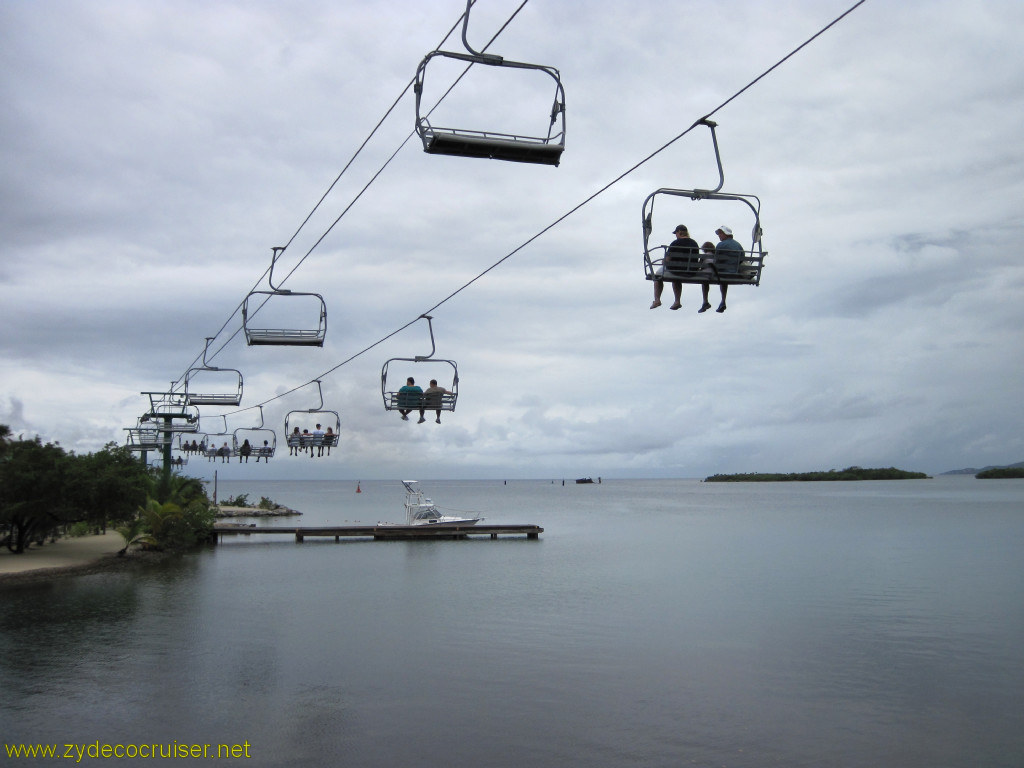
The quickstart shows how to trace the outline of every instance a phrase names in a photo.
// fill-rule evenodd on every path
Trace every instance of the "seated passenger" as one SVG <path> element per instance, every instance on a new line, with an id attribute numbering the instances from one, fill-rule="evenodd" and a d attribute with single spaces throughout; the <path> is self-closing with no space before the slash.
<path id="1" fill-rule="evenodd" d="M 654 300 L 649 308 L 653 309 L 660 307 L 664 284 L 663 276 L 667 270 L 671 272 L 674 268 L 680 271 L 689 268 L 692 263 L 692 257 L 698 254 L 698 243 L 690 237 L 686 225 L 679 224 L 674 231 L 676 238 L 666 249 L 662 265 L 657 271 L 654 280 Z M 677 311 L 681 306 L 681 291 L 682 283 L 678 280 L 671 280 L 674 296 L 674 302 L 669 308 Z"/>
<path id="2" fill-rule="evenodd" d="M 709 275 L 713 274 L 717 278 L 738 273 L 740 263 L 745 252 L 741 244 L 735 240 L 730 227 L 723 225 L 716 230 L 720 242 L 715 248 L 714 262 L 706 268 Z M 726 300 L 728 285 L 720 282 L 721 302 L 716 312 L 723 314 L 726 310 Z M 704 312 L 711 307 L 708 299 L 709 283 L 702 283 L 703 304 L 698 311 Z"/>
<path id="3" fill-rule="evenodd" d="M 422 389 L 415 385 L 414 377 L 409 377 L 405 386 L 401 387 L 398 391 L 397 396 L 397 404 L 402 420 L 408 420 L 408 415 L 414 408 L 419 408 L 421 403 Z M 422 414 L 419 423 L 422 423 L 425 419 Z"/>
<path id="4" fill-rule="evenodd" d="M 424 421 L 424 409 L 432 409 L 436 411 L 436 423 L 441 424 L 440 416 L 444 394 L 452 394 L 450 391 L 438 385 L 436 380 L 432 379 L 428 388 L 423 392 L 423 404 L 424 408 L 420 410 L 421 417 L 420 422 Z"/>
<path id="5" fill-rule="evenodd" d="M 268 440 L 264 440 L 263 446 L 258 449 L 256 463 L 258 463 L 261 456 L 264 458 L 266 463 L 269 463 L 269 458 L 273 452 Z"/>
<path id="6" fill-rule="evenodd" d="M 301 435 L 298 427 L 295 427 L 292 433 L 287 436 L 287 443 L 289 447 L 289 455 L 298 455 L 301 444 Z"/>

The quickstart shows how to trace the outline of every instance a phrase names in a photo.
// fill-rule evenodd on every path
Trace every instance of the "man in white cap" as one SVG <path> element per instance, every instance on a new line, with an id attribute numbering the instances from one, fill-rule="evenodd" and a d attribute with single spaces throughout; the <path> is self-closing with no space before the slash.
<path id="1" fill-rule="evenodd" d="M 723 225 L 714 231 L 720 240 L 715 249 L 715 255 L 713 264 L 710 268 L 715 275 L 736 274 L 739 270 L 739 265 L 745 251 L 740 243 L 735 240 L 730 227 Z M 720 282 L 721 302 L 716 311 L 721 314 L 726 311 L 726 300 L 728 285 Z M 698 312 L 706 312 L 711 306 L 708 301 L 709 283 L 702 283 L 703 304 Z"/>

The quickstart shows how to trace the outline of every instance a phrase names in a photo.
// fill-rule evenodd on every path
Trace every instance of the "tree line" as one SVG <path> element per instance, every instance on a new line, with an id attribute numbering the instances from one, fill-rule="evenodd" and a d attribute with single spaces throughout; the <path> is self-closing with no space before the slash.
<path id="1" fill-rule="evenodd" d="M 892 467 L 886 468 L 864 468 L 853 466 L 842 470 L 819 471 L 799 473 L 756 473 L 734 474 L 717 474 L 705 478 L 705 482 L 770 482 L 793 481 L 835 481 L 868 480 L 919 479 L 929 479 L 925 473 L 904 471 Z"/>
<path id="2" fill-rule="evenodd" d="M 1024 467 L 1018 466 L 1012 466 L 1008 467 L 999 467 L 983 470 L 974 475 L 978 479 L 992 479 L 1015 478 L 1024 478 Z"/>
<path id="3" fill-rule="evenodd" d="M 30 546 L 52 540 L 74 529 L 86 529 L 100 534 L 113 526 L 125 539 L 124 553 L 133 542 L 158 549 L 185 549 L 211 537 L 214 518 L 205 489 L 199 480 L 173 474 L 168 483 L 159 471 L 148 467 L 123 446 L 110 442 L 100 451 L 81 455 L 66 451 L 56 442 L 44 442 L 38 437 L 27 439 L 14 437 L 8 425 L 0 424 L 0 544 L 15 554 L 23 553 Z"/>

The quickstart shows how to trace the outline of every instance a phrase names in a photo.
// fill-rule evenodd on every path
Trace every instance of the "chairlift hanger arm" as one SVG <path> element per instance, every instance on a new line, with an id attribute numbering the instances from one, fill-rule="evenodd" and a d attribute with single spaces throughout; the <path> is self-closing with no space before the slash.
<path id="1" fill-rule="evenodd" d="M 272 248 L 272 261 L 268 277 L 268 283 L 271 289 L 276 293 L 290 293 L 290 290 L 279 288 L 273 284 L 273 274 L 276 263 L 281 253 L 287 248 L 279 246 L 276 246 Z"/>
<path id="2" fill-rule="evenodd" d="M 475 51 L 470 45 L 468 41 L 468 27 L 471 9 L 474 0 L 467 0 L 466 10 L 463 16 L 462 35 L 462 41 L 465 48 L 477 59 L 483 63 L 494 63 L 498 64 L 502 63 L 502 57 L 495 54 L 491 54 Z"/>
<path id="3" fill-rule="evenodd" d="M 415 360 L 418 362 L 420 361 L 429 360 L 435 354 L 436 348 L 434 336 L 432 328 L 432 316 L 424 314 L 419 317 L 427 320 L 431 343 L 431 351 L 429 355 L 423 356 L 416 356 Z"/>

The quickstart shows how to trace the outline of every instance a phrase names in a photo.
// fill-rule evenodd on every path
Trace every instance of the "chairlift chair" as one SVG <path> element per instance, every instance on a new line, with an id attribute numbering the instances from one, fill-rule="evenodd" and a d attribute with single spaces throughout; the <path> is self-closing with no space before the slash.
<path id="1" fill-rule="evenodd" d="M 167 392 L 142 392 L 150 398 L 150 409 L 141 417 L 140 422 L 153 423 L 161 431 L 180 433 L 193 433 L 198 430 L 199 422 L 199 409 L 193 405 L 188 404 L 183 393 Z"/>
<path id="2" fill-rule="evenodd" d="M 234 434 L 228 430 L 226 422 L 226 416 L 221 415 L 224 425 L 223 431 L 219 432 L 205 432 L 201 433 L 201 438 L 200 445 L 202 449 L 202 454 L 209 460 L 220 458 L 226 459 L 231 457 L 233 453 L 231 445 L 234 439 Z"/>
<path id="3" fill-rule="evenodd" d="M 336 411 L 324 409 L 321 381 L 316 379 L 319 397 L 319 403 L 317 407 L 301 410 L 293 410 L 286 414 L 284 427 L 286 442 L 289 447 L 289 454 L 297 454 L 302 451 L 317 449 L 327 448 L 328 456 L 332 447 L 338 447 L 340 432 L 340 415 Z M 317 425 L 330 427 L 333 420 L 333 431 L 328 433 L 325 427 L 323 435 L 314 434 Z"/>
<path id="4" fill-rule="evenodd" d="M 260 422 L 258 426 L 247 428 L 237 428 L 232 435 L 232 456 L 241 457 L 245 455 L 242 450 L 247 439 L 251 448 L 249 455 L 257 459 L 257 463 L 261 457 L 267 460 L 274 455 L 276 448 L 276 434 L 274 430 L 264 427 L 264 423 L 262 406 L 259 406 L 260 412 Z"/>
<path id="5" fill-rule="evenodd" d="M 205 434 L 201 436 L 196 433 L 180 433 L 176 449 L 187 456 L 189 455 L 201 453 L 205 454 L 205 442 L 202 448 L 200 444 L 204 441 L 200 438 L 206 438 Z M 194 450 L 191 446 L 194 441 L 196 447 Z"/>
<path id="6" fill-rule="evenodd" d="M 643 203 L 642 216 L 645 277 L 649 280 L 663 280 L 694 284 L 745 285 L 759 285 L 766 253 L 763 249 L 760 219 L 760 200 L 754 195 L 721 192 L 724 176 L 715 130 L 717 124 L 705 118 L 698 122 L 710 128 L 719 175 L 719 185 L 713 189 L 681 189 L 661 188 L 650 194 Z M 669 252 L 669 245 L 651 245 L 651 237 L 654 232 L 653 218 L 655 201 L 659 196 L 686 198 L 693 201 L 730 201 L 742 203 L 753 216 L 750 248 L 743 251 L 735 269 L 718 269 L 705 265 L 701 254 L 678 254 Z"/>
<path id="7" fill-rule="evenodd" d="M 165 434 L 158 425 L 148 422 L 144 417 L 139 419 L 135 427 L 124 428 L 127 434 L 126 447 L 132 452 L 162 451 L 165 445 Z"/>
<path id="8" fill-rule="evenodd" d="M 236 406 L 241 403 L 243 388 L 243 378 L 241 372 L 235 369 L 214 367 L 208 364 L 207 355 L 210 343 L 214 337 L 207 337 L 204 349 L 202 366 L 192 367 L 186 372 L 184 388 L 186 402 L 191 405 Z M 215 388 L 214 383 L 220 384 Z"/>
<path id="9" fill-rule="evenodd" d="M 432 316 L 422 314 L 421 319 L 427 319 L 432 348 L 430 354 L 423 356 L 392 358 L 384 363 L 381 374 L 381 389 L 385 410 L 411 410 L 454 411 L 457 403 L 459 379 L 457 365 L 453 360 L 432 358 L 436 350 L 432 326 Z M 415 402 L 406 394 L 398 391 L 401 385 L 389 385 L 388 374 L 390 365 L 395 362 L 408 362 L 416 364 L 440 364 L 450 367 L 452 371 L 451 385 L 447 394 L 417 397 Z"/>
<path id="10" fill-rule="evenodd" d="M 293 291 L 276 287 L 273 283 L 273 274 L 274 266 L 284 247 L 274 247 L 271 266 L 268 278 L 269 290 L 256 290 L 249 293 L 243 302 L 242 311 L 243 327 L 248 345 L 299 346 L 310 346 L 323 347 L 327 326 L 326 305 L 321 295 L 316 293 Z M 308 317 L 317 317 L 315 326 L 311 321 L 300 328 L 275 327 L 271 325 L 254 323 L 257 313 L 267 304 L 275 305 L 288 300 L 297 306 L 301 303 L 309 313 Z M 264 299 L 256 306 L 250 307 L 250 302 L 254 303 L 260 296 Z"/>
<path id="11" fill-rule="evenodd" d="M 427 153 L 477 158 L 488 158 L 508 161 L 558 166 L 564 148 L 565 132 L 565 96 L 558 70 L 553 67 L 507 60 L 500 56 L 476 51 L 469 44 L 467 34 L 470 10 L 473 0 L 467 0 L 467 7 L 463 19 L 462 42 L 468 53 L 436 50 L 428 54 L 418 66 L 414 83 L 416 111 L 416 130 Z M 500 68 L 539 71 L 554 79 L 555 93 L 546 136 L 531 136 L 434 126 L 429 122 L 428 115 L 422 113 L 421 101 L 427 64 L 436 57 L 453 59 Z"/>

